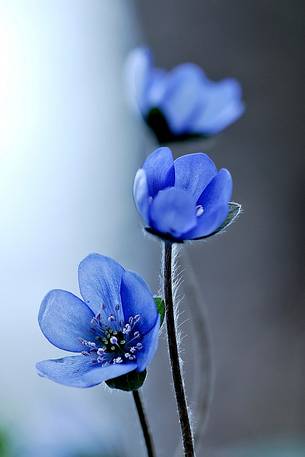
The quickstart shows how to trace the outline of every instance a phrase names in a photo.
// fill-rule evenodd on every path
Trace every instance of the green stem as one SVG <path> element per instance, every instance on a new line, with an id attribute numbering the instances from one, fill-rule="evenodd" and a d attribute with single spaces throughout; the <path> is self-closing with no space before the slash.
<path id="1" fill-rule="evenodd" d="M 169 241 L 164 241 L 163 267 L 164 293 L 166 309 L 167 332 L 169 352 L 174 386 L 182 435 L 185 457 L 194 457 L 194 449 L 193 440 L 184 388 L 183 380 L 181 372 L 180 362 L 177 342 L 176 329 L 174 310 L 173 291 L 172 264 L 172 243 Z"/>
<path id="2" fill-rule="evenodd" d="M 140 394 L 138 390 L 137 390 L 132 391 L 132 392 L 139 419 L 142 429 L 147 451 L 147 456 L 150 457 L 155 457 L 155 453 L 152 438 L 143 405 Z"/>

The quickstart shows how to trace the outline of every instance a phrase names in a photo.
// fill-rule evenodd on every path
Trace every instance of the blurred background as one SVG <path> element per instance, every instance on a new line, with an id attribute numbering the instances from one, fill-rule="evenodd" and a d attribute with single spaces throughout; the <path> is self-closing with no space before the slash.
<path id="1" fill-rule="evenodd" d="M 77 265 L 89 252 L 99 252 L 114 257 L 128 268 L 140 271 L 156 292 L 159 287 L 159 244 L 144 237 L 132 200 L 131 188 L 135 171 L 155 145 L 153 138 L 127 105 L 124 83 L 124 65 L 127 54 L 134 46 L 145 43 L 152 48 L 157 65 L 168 69 L 181 62 L 190 61 L 200 64 L 213 80 L 233 75 L 242 82 L 247 114 L 214 140 L 172 146 L 175 153 L 207 151 L 219 167 L 229 168 L 234 178 L 234 199 L 244 206 L 244 215 L 227 233 L 207 243 L 195 243 L 188 247 L 210 323 L 215 372 L 215 384 L 210 416 L 203 438 L 203 448 L 197 455 L 209 457 L 300 457 L 305 455 L 305 387 L 304 218 L 304 87 L 303 1 L 189 0 L 142 2 L 138 0 L 44 0 L 0 0 L 0 202 L 1 300 L 0 339 L 2 363 L 0 382 L 0 457 L 7 457 L 117 457 L 144 456 L 145 452 L 131 395 L 107 390 L 101 386 L 86 390 L 70 389 L 39 378 L 34 369 L 35 361 L 63 354 L 44 339 L 37 324 L 37 315 L 41 299 L 51 288 L 62 288 L 78 294 Z M 173 456 L 179 434 L 167 359 L 164 334 L 143 391 L 160 457 Z M 186 382 L 190 400 L 194 403 L 192 395 L 196 351 L 205 349 L 194 346 L 186 296 L 182 303 L 181 329 L 187 349 L 184 353 Z"/>

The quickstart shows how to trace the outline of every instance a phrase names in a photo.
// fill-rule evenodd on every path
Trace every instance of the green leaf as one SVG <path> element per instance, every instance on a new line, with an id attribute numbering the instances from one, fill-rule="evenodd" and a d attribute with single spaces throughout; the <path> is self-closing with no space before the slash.
<path id="1" fill-rule="evenodd" d="M 217 234 L 219 234 L 229 227 L 237 218 L 241 213 L 242 209 L 241 205 L 237 203 L 233 202 L 229 202 L 229 211 L 227 217 L 221 226 L 215 231 L 209 235 L 196 239 L 206 239 L 211 237 Z"/>
<path id="2" fill-rule="evenodd" d="M 241 213 L 242 209 L 241 205 L 239 203 L 231 202 L 229 204 L 229 212 L 224 222 L 219 228 L 217 231 L 218 232 L 222 231 L 223 230 L 233 223 L 236 219 Z"/>
<path id="3" fill-rule="evenodd" d="M 108 387 L 125 391 L 129 391 L 138 390 L 143 384 L 145 380 L 147 372 L 145 370 L 141 372 L 138 372 L 134 370 L 126 374 L 106 381 L 106 383 Z"/>
<path id="4" fill-rule="evenodd" d="M 160 316 L 160 327 L 162 326 L 165 316 L 165 302 L 163 298 L 158 296 L 155 296 L 154 299 L 157 309 L 158 312 Z"/>

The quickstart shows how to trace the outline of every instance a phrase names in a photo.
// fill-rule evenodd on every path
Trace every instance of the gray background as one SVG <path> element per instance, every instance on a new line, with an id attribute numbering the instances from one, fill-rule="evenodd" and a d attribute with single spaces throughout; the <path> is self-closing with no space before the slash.
<path id="1" fill-rule="evenodd" d="M 142 38 L 153 50 L 157 65 L 168 68 L 184 61 L 192 61 L 200 64 L 211 78 L 220 79 L 225 76 L 235 76 L 242 82 L 247 107 L 245 116 L 210 143 L 199 142 L 174 148 L 178 153 L 202 150 L 209 152 L 218 166 L 225 166 L 231 170 L 234 180 L 234 199 L 242 203 L 245 211 L 239 221 L 222 237 L 205 244 L 193 244 L 190 249 L 208 310 L 213 336 L 213 347 L 216 364 L 216 383 L 210 420 L 205 435 L 205 445 L 228 446 L 245 441 L 258 441 L 274 437 L 278 439 L 305 435 L 305 363 L 304 242 L 304 138 L 303 134 L 304 104 L 304 52 L 303 33 L 304 1 L 189 0 L 143 2 L 138 0 L 135 5 L 142 32 Z"/>

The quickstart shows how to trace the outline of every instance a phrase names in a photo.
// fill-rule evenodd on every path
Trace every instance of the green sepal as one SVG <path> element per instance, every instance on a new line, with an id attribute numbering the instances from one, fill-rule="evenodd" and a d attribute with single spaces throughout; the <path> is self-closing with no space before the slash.
<path id="1" fill-rule="evenodd" d="M 151 129 L 154 133 L 160 145 L 172 143 L 183 142 L 191 140 L 200 138 L 207 139 L 210 135 L 199 133 L 185 133 L 179 134 L 172 132 L 166 119 L 163 113 L 158 107 L 153 107 L 155 108 L 151 108 L 145 118 L 146 123 Z"/>
<path id="2" fill-rule="evenodd" d="M 242 209 L 241 205 L 239 203 L 231 202 L 229 204 L 229 211 L 227 216 L 224 222 L 223 223 L 217 230 L 210 234 L 206 236 L 198 238 L 195 239 L 199 240 L 202 239 L 206 239 L 218 234 L 219 234 L 229 227 L 237 218 L 241 213 Z"/>
<path id="3" fill-rule="evenodd" d="M 156 305 L 157 310 L 160 316 L 160 327 L 161 327 L 164 321 L 165 315 L 165 302 L 163 298 L 159 296 L 154 296 L 154 300 Z"/>
<path id="4" fill-rule="evenodd" d="M 110 388 L 117 389 L 125 391 L 131 391 L 138 390 L 143 384 L 145 380 L 147 373 L 147 371 L 145 370 L 141 372 L 138 372 L 134 370 L 126 374 L 106 381 L 106 383 Z"/>

